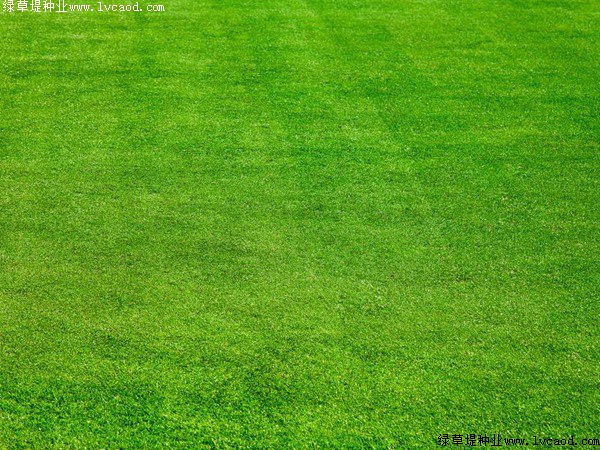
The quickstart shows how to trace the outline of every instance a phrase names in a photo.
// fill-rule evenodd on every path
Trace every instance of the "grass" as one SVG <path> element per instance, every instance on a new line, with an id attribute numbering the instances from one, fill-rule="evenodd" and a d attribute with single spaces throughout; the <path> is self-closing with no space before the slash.
<path id="1" fill-rule="evenodd" d="M 1 13 L 0 27 L 0 448 L 435 448 L 439 434 L 499 434 L 504 437 L 600 437 L 599 320 L 600 4 L 595 0 L 352 0 L 197 0 L 171 0 L 165 13 Z"/>

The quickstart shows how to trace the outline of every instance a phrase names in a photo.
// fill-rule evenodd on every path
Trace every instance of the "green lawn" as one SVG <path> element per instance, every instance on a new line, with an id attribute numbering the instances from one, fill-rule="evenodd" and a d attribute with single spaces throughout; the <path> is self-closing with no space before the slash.
<path id="1" fill-rule="evenodd" d="M 600 2 L 596 0 L 169 0 L 165 13 L 0 13 L 0 448 L 325 448 L 437 448 L 439 434 L 499 434 L 504 438 L 557 437 L 600 438 Z"/>

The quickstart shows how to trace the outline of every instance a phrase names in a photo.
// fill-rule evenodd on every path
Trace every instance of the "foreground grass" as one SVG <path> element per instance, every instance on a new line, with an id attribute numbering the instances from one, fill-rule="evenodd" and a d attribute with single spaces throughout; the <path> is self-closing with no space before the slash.
<path id="1" fill-rule="evenodd" d="M 600 437 L 598 206 L 600 63 L 600 9 L 597 1 L 403 1 L 188 1 L 170 1 L 165 14 L 0 14 L 0 448 L 252 447 L 257 448 L 432 448 L 440 433 L 500 433 L 504 437 L 557 436 Z"/>

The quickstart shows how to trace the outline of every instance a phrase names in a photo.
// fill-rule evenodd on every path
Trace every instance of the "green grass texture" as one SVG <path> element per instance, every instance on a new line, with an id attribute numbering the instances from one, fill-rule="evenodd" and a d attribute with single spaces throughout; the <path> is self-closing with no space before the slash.
<path id="1" fill-rule="evenodd" d="M 171 0 L 163 13 L 0 13 L 0 448 L 69 449 L 193 448 L 198 449 L 437 449 L 439 434 L 499 434 L 504 438 L 560 437 L 600 438 L 600 185 L 600 1 L 589 0 Z"/>

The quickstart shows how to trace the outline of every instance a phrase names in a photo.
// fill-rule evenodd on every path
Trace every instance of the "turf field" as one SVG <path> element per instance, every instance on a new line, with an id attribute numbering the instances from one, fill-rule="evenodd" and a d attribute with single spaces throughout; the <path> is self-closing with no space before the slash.
<path id="1" fill-rule="evenodd" d="M 600 2 L 593 0 L 169 0 L 163 12 L 0 13 L 0 448 L 295 448 L 437 448 L 440 435 L 467 435 L 512 438 L 600 438 L 600 197 Z"/>

